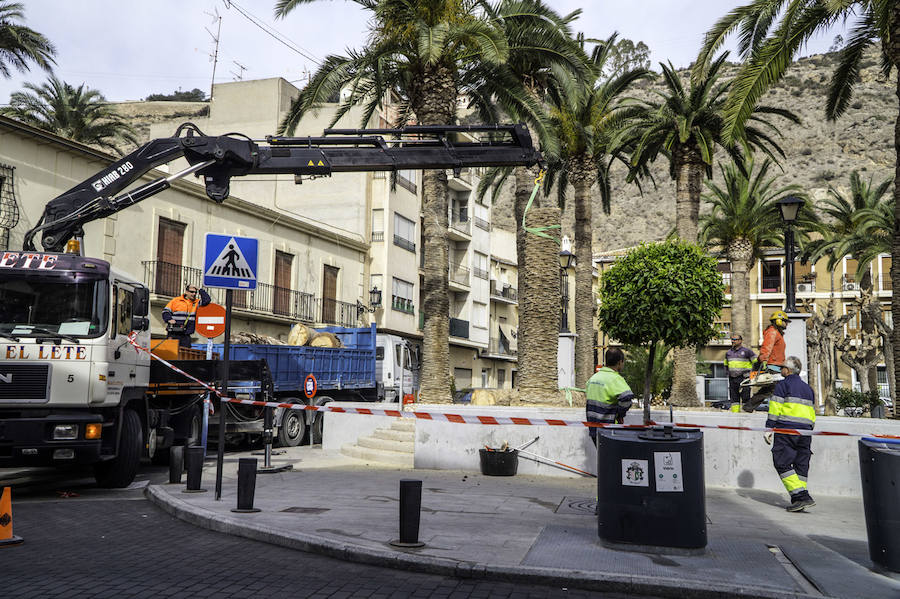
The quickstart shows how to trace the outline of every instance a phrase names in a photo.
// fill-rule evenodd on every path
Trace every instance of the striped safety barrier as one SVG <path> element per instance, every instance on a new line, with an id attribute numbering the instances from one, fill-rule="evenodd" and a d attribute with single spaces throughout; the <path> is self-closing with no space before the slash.
<path id="1" fill-rule="evenodd" d="M 411 411 L 404 412 L 396 409 L 390 409 L 339 407 L 327 405 L 318 406 L 290 403 L 268 402 L 228 397 L 223 396 L 218 390 L 179 369 L 165 360 L 151 353 L 149 349 L 136 343 L 136 334 L 132 333 L 129 339 L 133 346 L 151 355 L 151 358 L 157 360 L 217 395 L 221 400 L 229 403 L 265 407 L 310 411 L 385 416 L 399 418 L 407 418 L 465 424 L 538 426 L 550 426 L 621 429 L 642 429 L 659 424 L 654 422 L 647 425 L 614 424 L 576 420 L 533 418 L 527 417 L 454 414 L 441 412 Z M 895 435 L 876 433 L 856 433 L 779 428 L 700 424 L 683 422 L 674 422 L 675 426 L 687 428 L 759 432 L 772 432 L 782 434 L 804 436 L 828 436 L 869 437 L 881 439 L 900 439 L 900 435 Z"/>

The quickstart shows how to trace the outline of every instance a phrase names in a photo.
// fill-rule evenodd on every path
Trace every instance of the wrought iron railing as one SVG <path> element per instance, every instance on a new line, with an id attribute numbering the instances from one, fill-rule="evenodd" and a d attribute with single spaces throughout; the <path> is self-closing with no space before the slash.
<path id="1" fill-rule="evenodd" d="M 500 291 L 496 287 L 496 280 L 491 280 L 491 296 L 506 299 L 512 301 L 517 301 L 517 289 L 514 287 L 504 285 Z"/>
<path id="2" fill-rule="evenodd" d="M 489 271 L 485 269 L 477 267 L 473 267 L 473 273 L 475 277 L 486 280 L 489 280 Z"/>
<path id="3" fill-rule="evenodd" d="M 762 276 L 761 288 L 762 292 L 781 292 L 781 276 Z"/>
<path id="4" fill-rule="evenodd" d="M 393 237 L 393 244 L 412 252 L 415 252 L 415 243 L 395 234 Z"/>
<path id="5" fill-rule="evenodd" d="M 236 290 L 233 295 L 233 307 L 245 311 L 280 316 L 301 322 L 333 324 L 344 326 L 356 326 L 358 317 L 357 304 L 326 298 L 316 297 L 312 294 L 300 291 L 258 282 L 256 290 Z M 201 269 L 158 261 L 144 261 L 144 281 L 152 293 L 164 296 L 176 296 L 182 293 L 187 284 L 202 285 L 202 273 Z M 207 289 L 214 303 L 225 304 L 225 289 Z"/>
<path id="6" fill-rule="evenodd" d="M 469 321 L 454 318 L 450 318 L 449 327 L 449 332 L 450 336 L 467 339 L 469 338 Z"/>

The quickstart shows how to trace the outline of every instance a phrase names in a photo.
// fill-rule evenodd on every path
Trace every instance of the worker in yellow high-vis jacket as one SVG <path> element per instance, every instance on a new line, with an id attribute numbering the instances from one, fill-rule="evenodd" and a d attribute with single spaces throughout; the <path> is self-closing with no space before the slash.
<path id="1" fill-rule="evenodd" d="M 742 382 L 748 377 L 753 365 L 756 356 L 752 349 L 742 345 L 743 339 L 741 334 L 734 332 L 731 336 L 732 347 L 726 352 L 724 363 L 727 372 L 729 387 L 730 411 L 739 412 L 742 400 L 741 396 L 742 392 L 749 396 L 749 388 L 740 386 Z"/>
<path id="2" fill-rule="evenodd" d="M 769 400 L 769 409 L 766 428 L 785 428 L 805 430 L 813 430 L 815 422 L 815 399 L 813 389 L 799 377 L 802 367 L 800 359 L 795 356 L 788 356 L 781 367 L 781 373 L 784 378 L 776 384 L 772 395 Z M 798 435 L 775 433 L 772 445 L 772 452 L 774 465 L 791 499 L 791 503 L 786 509 L 794 513 L 816 505 L 808 491 L 807 480 L 811 455 L 811 437 L 806 435 Z"/>

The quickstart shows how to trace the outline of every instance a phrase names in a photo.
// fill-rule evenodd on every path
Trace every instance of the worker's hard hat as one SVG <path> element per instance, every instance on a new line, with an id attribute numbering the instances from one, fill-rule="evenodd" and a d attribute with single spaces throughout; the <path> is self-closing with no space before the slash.
<path id="1" fill-rule="evenodd" d="M 788 322 L 788 315 L 782 310 L 777 310 L 771 314 L 770 319 L 776 326 L 783 328 L 787 326 Z"/>

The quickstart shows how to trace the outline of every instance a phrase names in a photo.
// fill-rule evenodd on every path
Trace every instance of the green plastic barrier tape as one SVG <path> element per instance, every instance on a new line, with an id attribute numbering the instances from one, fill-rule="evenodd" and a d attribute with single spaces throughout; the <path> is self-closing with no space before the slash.
<path id="1" fill-rule="evenodd" d="M 544 171 L 541 171 L 535 181 L 535 185 L 527 204 L 523 214 L 522 228 L 527 232 L 537 235 L 537 236 L 552 240 L 561 246 L 561 240 L 544 232 L 553 229 L 560 229 L 562 225 L 551 225 L 543 227 L 529 227 L 525 225 L 525 219 L 530 208 L 537 194 L 544 176 Z"/>

